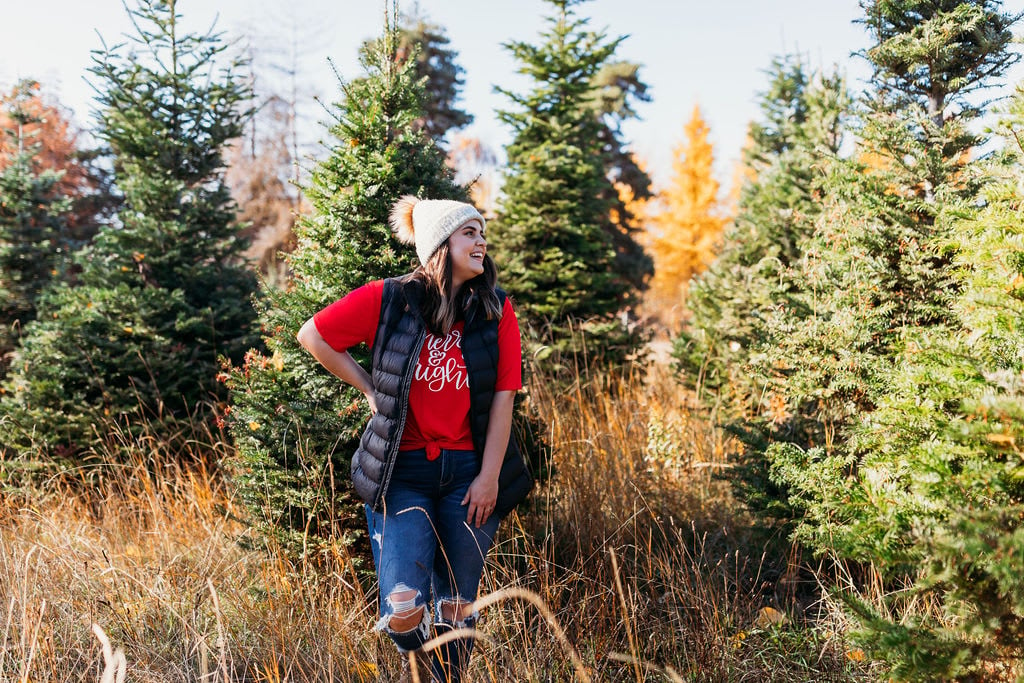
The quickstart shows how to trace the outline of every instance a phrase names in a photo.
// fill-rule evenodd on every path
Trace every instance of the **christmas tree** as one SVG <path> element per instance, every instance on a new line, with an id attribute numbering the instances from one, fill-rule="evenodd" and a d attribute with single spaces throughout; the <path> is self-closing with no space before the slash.
<path id="1" fill-rule="evenodd" d="M 229 421 L 238 451 L 229 464 L 235 489 L 250 512 L 251 522 L 259 531 L 298 553 L 314 554 L 333 541 L 346 545 L 365 524 L 349 490 L 349 461 L 369 414 L 361 394 L 321 368 L 294 338 L 299 328 L 315 312 L 368 281 L 400 275 L 414 269 L 414 252 L 394 239 L 386 219 L 392 206 L 401 195 L 412 194 L 422 198 L 466 200 L 465 189 L 454 184 L 443 154 L 420 124 L 422 89 L 414 61 L 400 59 L 396 15 L 386 20 L 384 35 L 361 54 L 365 75 L 342 85 L 342 100 L 334 106 L 330 155 L 316 166 L 305 192 L 314 209 L 296 225 L 296 249 L 285 257 L 294 279 L 285 289 L 264 287 L 258 300 L 266 353 L 253 351 L 223 375 L 233 393 Z M 351 350 L 358 362 L 368 363 L 366 349 Z"/>
<path id="2" fill-rule="evenodd" d="M 616 242 L 633 239 L 611 217 L 619 195 L 608 171 L 621 147 L 617 135 L 608 141 L 609 127 L 595 106 L 601 69 L 608 65 L 622 39 L 608 40 L 603 33 L 589 31 L 573 9 L 581 0 L 548 0 L 554 12 L 538 46 L 516 41 L 507 45 L 520 63 L 520 72 L 532 78 L 533 89 L 522 95 L 503 90 L 517 109 L 499 112 L 500 119 L 512 128 L 513 140 L 506 149 L 508 159 L 502 207 L 490 233 L 500 273 L 521 308 L 522 318 L 539 344 L 538 359 L 554 351 L 556 359 L 568 360 L 585 352 L 592 358 L 619 364 L 636 352 L 642 336 L 618 317 L 636 302 L 638 274 L 634 260 L 619 257 L 640 251 L 635 244 L 627 248 Z"/>
<path id="3" fill-rule="evenodd" d="M 799 266 L 804 290 L 796 305 L 769 313 L 768 322 L 776 347 L 764 354 L 765 395 L 779 402 L 773 425 L 776 442 L 769 450 L 780 480 L 823 491 L 826 482 L 845 488 L 846 474 L 860 457 L 846 445 L 846 428 L 856 416 L 871 412 L 883 396 L 909 330 L 951 324 L 950 296 L 956 293 L 948 241 L 952 209 L 974 200 L 980 179 L 968 157 L 978 138 L 965 127 L 974 111 L 966 97 L 972 88 L 983 84 L 982 74 L 993 76 L 1013 61 L 1007 50 L 1012 18 L 993 10 L 988 2 L 930 3 L 928 13 L 918 18 L 931 30 L 922 32 L 921 23 L 898 20 L 896 9 L 915 17 L 921 3 L 881 2 L 867 9 L 868 22 L 882 41 L 868 51 L 875 64 L 874 88 L 866 95 L 859 134 L 861 150 L 875 159 L 870 167 L 863 162 L 863 153 L 833 167 L 824 190 L 825 206 Z M 920 64 L 921 42 L 941 40 L 945 59 L 915 77 L 915 86 L 906 76 Z M 809 521 L 801 527 L 801 536 L 813 544 L 835 545 L 838 531 L 831 525 Z M 791 499 L 807 509 L 817 509 L 817 492 L 807 501 L 795 490 Z M 932 108 L 937 100 L 948 103 L 939 126 Z M 905 54 L 903 63 L 894 54 Z"/>
<path id="4" fill-rule="evenodd" d="M 98 78 L 100 135 L 113 152 L 118 185 L 126 200 L 117 225 L 103 231 L 77 256 L 78 286 L 59 285 L 41 300 L 38 318 L 26 332 L 4 388 L 4 420 L 0 426 L 0 442 L 8 454 L 51 464 L 76 464 L 106 438 L 107 426 L 115 422 L 124 434 L 146 431 L 167 439 L 191 433 L 191 420 L 204 421 L 221 392 L 215 379 L 220 357 L 239 358 L 252 343 L 254 312 L 248 301 L 255 280 L 238 256 L 243 245 L 235 236 L 234 207 L 223 181 L 223 146 L 242 132 L 247 92 L 236 77 L 237 62 L 224 59 L 226 46 L 219 35 L 183 32 L 174 2 L 143 0 L 130 13 L 138 34 L 127 43 L 96 54 L 93 74 Z M 101 458 L 118 454 L 106 448 Z"/>
<path id="5" fill-rule="evenodd" d="M 444 144 L 450 132 L 463 128 L 473 122 L 473 116 L 457 106 L 464 83 L 464 69 L 456 62 L 457 53 L 449 47 L 450 41 L 443 27 L 429 21 L 418 13 L 411 16 L 402 15 L 398 33 L 398 44 L 395 57 L 402 63 L 411 58 L 414 62 L 414 72 L 423 90 L 421 103 L 422 113 L 418 123 L 437 144 Z M 362 51 L 364 59 L 373 60 L 372 53 L 380 48 L 378 39 L 363 44 Z"/>
<path id="6" fill-rule="evenodd" d="M 784 517 L 792 513 L 779 489 L 768 478 L 763 454 L 773 433 L 778 403 L 764 393 L 765 353 L 780 344 L 774 335 L 782 332 L 766 324 L 774 311 L 790 317 L 802 314 L 804 282 L 798 266 L 822 209 L 823 183 L 828 168 L 838 160 L 844 120 L 851 104 L 838 74 L 811 75 L 796 55 L 775 59 L 768 70 L 769 86 L 760 98 L 761 118 L 751 125 L 744 155 L 745 181 L 741 188 L 739 210 L 731 226 L 726 230 L 718 259 L 692 282 L 687 303 L 691 314 L 674 347 L 683 380 L 699 390 L 705 407 L 714 407 L 722 424 L 741 439 L 740 465 L 735 481 L 748 505 Z"/>
<path id="7" fill-rule="evenodd" d="M 35 84 L 23 81 L 16 88 L 3 113 L 8 125 L 1 130 L 6 139 L 0 157 L 0 380 L 6 373 L 10 354 L 18 342 L 21 330 L 35 318 L 37 302 L 43 290 L 56 274 L 58 244 L 66 228 L 70 199 L 61 192 L 60 183 L 63 172 L 41 168 L 40 158 L 41 144 L 30 132 L 30 125 L 40 120 L 28 107 Z"/>
<path id="8" fill-rule="evenodd" d="M 1019 368 L 1020 341 L 1008 324 L 1017 305 L 1013 284 L 1017 267 L 1014 230 L 1006 225 L 1007 188 L 985 187 L 1001 175 L 998 169 L 971 157 L 981 140 L 967 125 L 980 110 L 971 93 L 987 86 L 1018 58 L 1007 50 L 1017 16 L 1001 12 L 998 2 L 877 1 L 867 5 L 865 21 L 878 41 L 867 53 L 876 71 L 864 102 L 855 157 L 833 165 L 824 187 L 825 206 L 797 267 L 803 290 L 793 308 L 771 312 L 766 322 L 776 346 L 764 349 L 759 368 L 774 409 L 771 444 L 764 453 L 774 479 L 798 514 L 795 537 L 818 553 L 842 561 L 853 576 L 869 575 L 885 598 L 873 604 L 852 593 L 848 601 L 862 619 L 864 641 L 904 680 L 977 680 L 987 672 L 984 658 L 1018 658 L 1019 619 L 1014 614 L 1016 562 L 1012 557 L 1020 508 L 1019 485 L 1004 449 L 1018 427 L 1017 390 L 1007 379 Z M 975 217 L 981 203 L 991 206 Z"/>

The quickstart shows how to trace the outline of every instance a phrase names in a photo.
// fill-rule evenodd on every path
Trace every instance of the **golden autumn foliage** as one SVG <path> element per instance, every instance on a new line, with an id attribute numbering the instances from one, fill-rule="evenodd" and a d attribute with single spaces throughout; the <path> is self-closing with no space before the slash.
<path id="1" fill-rule="evenodd" d="M 624 182 L 616 182 L 615 187 L 619 198 L 626 210 L 627 216 L 621 215 L 618 209 L 613 208 L 610 216 L 612 224 L 623 225 L 627 228 L 639 228 L 645 217 L 650 201 L 636 197 L 633 188 Z M 645 164 L 638 162 L 638 166 L 646 172 Z"/>
<path id="2" fill-rule="evenodd" d="M 647 207 L 649 246 L 656 267 L 647 302 L 650 309 L 668 322 L 677 321 L 679 308 L 684 303 L 689 280 L 705 269 L 713 258 L 715 249 L 728 218 L 719 199 L 719 183 L 713 175 L 714 152 L 709 139 L 709 129 L 697 106 L 684 129 L 684 140 L 673 150 L 673 175 L 669 185 L 660 191 Z"/>

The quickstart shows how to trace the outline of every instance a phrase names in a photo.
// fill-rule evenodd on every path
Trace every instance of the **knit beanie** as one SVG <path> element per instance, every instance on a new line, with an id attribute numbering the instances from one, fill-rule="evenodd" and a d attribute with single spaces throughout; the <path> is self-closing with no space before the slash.
<path id="1" fill-rule="evenodd" d="M 403 243 L 415 245 L 420 264 L 425 264 L 436 251 L 455 231 L 468 222 L 474 221 L 478 223 L 482 231 L 485 226 L 485 219 L 472 205 L 452 200 L 423 200 L 411 195 L 405 195 L 396 202 L 390 213 L 389 222 L 397 238 Z"/>

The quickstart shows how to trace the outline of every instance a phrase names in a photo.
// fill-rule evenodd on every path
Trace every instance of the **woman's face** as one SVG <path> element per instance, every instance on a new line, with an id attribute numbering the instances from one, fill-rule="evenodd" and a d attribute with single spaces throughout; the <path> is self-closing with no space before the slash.
<path id="1" fill-rule="evenodd" d="M 470 221 L 458 228 L 447 240 L 452 267 L 452 281 L 453 291 L 458 291 L 462 284 L 484 272 L 484 257 L 486 253 L 486 241 L 484 237 L 483 230 L 476 221 Z"/>

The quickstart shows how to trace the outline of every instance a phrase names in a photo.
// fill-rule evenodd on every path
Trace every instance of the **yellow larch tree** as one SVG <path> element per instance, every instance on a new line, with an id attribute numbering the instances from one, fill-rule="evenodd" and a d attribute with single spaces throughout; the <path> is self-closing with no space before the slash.
<path id="1" fill-rule="evenodd" d="M 699 106 L 695 106 L 692 116 L 684 128 L 684 140 L 673 149 L 673 176 L 668 187 L 658 192 L 656 200 L 648 205 L 651 256 L 654 260 L 655 270 L 647 300 L 649 310 L 670 325 L 678 324 L 690 279 L 708 266 L 728 218 L 719 198 L 719 183 L 713 175 L 714 152 L 709 139 L 709 128 L 702 115 Z"/>

